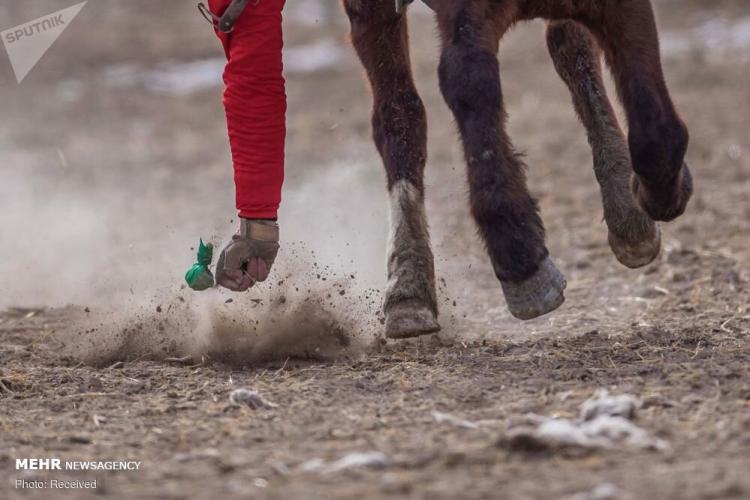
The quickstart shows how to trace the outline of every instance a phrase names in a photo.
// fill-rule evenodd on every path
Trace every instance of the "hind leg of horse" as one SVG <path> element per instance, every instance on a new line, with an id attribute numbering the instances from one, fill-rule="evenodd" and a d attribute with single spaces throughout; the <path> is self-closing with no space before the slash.
<path id="1" fill-rule="evenodd" d="M 351 22 L 352 42 L 366 70 L 372 89 L 374 99 L 372 120 L 374 140 L 386 168 L 390 203 L 390 231 L 387 258 L 388 282 L 384 304 L 386 336 L 390 338 L 408 338 L 439 331 L 433 255 L 431 249 L 424 205 L 423 173 L 426 160 L 426 120 L 425 109 L 414 85 L 409 58 L 407 26 L 406 17 L 396 14 L 391 0 L 345 0 L 344 4 Z"/>
<path id="2" fill-rule="evenodd" d="M 499 36 L 510 26 L 497 27 L 489 16 L 488 0 L 434 2 L 443 39 L 443 48 L 439 71 L 441 90 L 456 119 L 462 138 L 467 163 L 470 188 L 471 209 L 485 243 L 496 274 L 501 283 L 510 312 L 519 319 L 531 319 L 553 311 L 564 302 L 565 279 L 552 263 L 545 245 L 545 234 L 537 204 L 527 190 L 523 163 L 515 152 L 505 131 L 505 120 L 497 54 Z"/>
<path id="3" fill-rule="evenodd" d="M 632 0 L 625 2 L 610 2 L 598 12 L 598 16 L 587 20 L 586 24 L 599 39 L 614 75 L 620 97 L 625 107 L 629 126 L 629 146 L 635 175 L 632 184 L 632 191 L 639 204 L 653 220 L 670 221 L 680 216 L 685 210 L 693 191 L 692 178 L 685 159 L 689 138 L 687 128 L 676 112 L 665 83 L 660 58 L 657 28 L 650 0 Z"/>
<path id="4" fill-rule="evenodd" d="M 636 268 L 647 265 L 658 256 L 662 244 L 659 228 L 636 204 L 630 190 L 630 180 L 633 173 L 628 146 L 606 92 L 601 72 L 600 51 L 589 31 L 581 23 L 566 21 L 552 21 L 548 26 L 547 33 L 548 48 L 557 71 L 570 90 L 576 111 L 586 130 L 593 154 L 595 175 L 600 185 L 604 210 L 604 217 L 609 230 L 609 243 L 617 259 L 627 267 Z"/>

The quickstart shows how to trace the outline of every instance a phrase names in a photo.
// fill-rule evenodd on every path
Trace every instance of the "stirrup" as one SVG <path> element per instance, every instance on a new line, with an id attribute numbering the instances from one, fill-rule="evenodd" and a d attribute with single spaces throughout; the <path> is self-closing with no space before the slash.
<path id="1" fill-rule="evenodd" d="M 207 6 L 202 2 L 198 2 L 198 9 L 201 14 L 215 29 L 224 33 L 229 33 L 233 31 L 235 24 L 246 7 L 251 2 L 252 7 L 256 7 L 260 2 L 260 0 L 233 0 L 221 16 L 214 15 Z"/>

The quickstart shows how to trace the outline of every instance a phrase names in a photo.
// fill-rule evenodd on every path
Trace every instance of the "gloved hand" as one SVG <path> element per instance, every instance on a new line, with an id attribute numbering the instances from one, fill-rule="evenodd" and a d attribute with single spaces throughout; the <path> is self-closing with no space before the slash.
<path id="1" fill-rule="evenodd" d="M 279 250 L 279 227 L 277 223 L 272 221 L 241 219 L 239 232 L 232 237 L 232 241 L 222 251 L 216 267 L 216 276 L 217 284 L 233 291 L 245 291 L 255 284 L 266 280 Z"/>

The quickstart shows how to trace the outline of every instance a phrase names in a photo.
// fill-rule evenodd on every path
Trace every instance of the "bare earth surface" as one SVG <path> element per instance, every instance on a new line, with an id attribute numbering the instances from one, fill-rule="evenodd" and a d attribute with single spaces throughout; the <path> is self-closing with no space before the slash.
<path id="1" fill-rule="evenodd" d="M 206 84 L 186 85 L 197 76 L 181 64 L 221 57 L 211 33 L 184 2 L 98 1 L 88 6 L 23 85 L 17 87 L 7 62 L 0 73 L 0 193 L 4 208 L 0 220 L 0 446 L 0 498 L 318 498 L 600 498 L 709 499 L 750 497 L 750 9 L 744 1 L 707 2 L 657 1 L 668 83 L 692 136 L 688 159 L 696 179 L 697 193 L 685 217 L 664 227 L 664 250 L 658 261 L 639 271 L 624 270 L 611 255 L 584 133 L 546 54 L 541 22 L 518 27 L 505 41 L 500 55 L 511 135 L 527 159 L 530 186 L 541 202 L 551 253 L 569 280 L 566 305 L 547 317 L 524 324 L 511 319 L 467 211 L 462 154 L 435 79 L 437 55 L 432 19 L 421 9 L 411 12 L 415 71 L 430 119 L 428 207 L 441 282 L 443 332 L 435 336 L 407 342 L 384 342 L 378 313 L 387 222 L 383 173 L 369 138 L 369 98 L 361 71 L 347 46 L 343 13 L 289 2 L 287 32 L 290 107 L 287 186 L 282 225 L 287 246 L 273 283 L 239 296 L 217 292 L 198 297 L 178 287 L 198 237 L 231 234 L 232 185 L 216 71 Z M 508 424 L 525 415 L 576 417 L 581 403 L 601 387 L 642 400 L 636 423 L 669 443 L 669 450 L 555 448 L 533 451 L 509 445 Z M 73 460 L 141 460 L 140 471 L 82 473 L 16 470 L 16 457 Z M 68 5 L 64 2 L 15 2 L 0 8 L 0 18 L 17 24 Z M 15 489 L 15 480 L 98 479 L 96 491 Z M 256 389 L 272 406 L 258 409 L 230 404 L 229 393 L 238 388 Z M 350 454 L 380 452 L 378 463 L 333 470 L 330 464 Z M 159 12 L 174 11 L 164 29 Z M 436 411 L 460 420 L 436 418 Z"/>

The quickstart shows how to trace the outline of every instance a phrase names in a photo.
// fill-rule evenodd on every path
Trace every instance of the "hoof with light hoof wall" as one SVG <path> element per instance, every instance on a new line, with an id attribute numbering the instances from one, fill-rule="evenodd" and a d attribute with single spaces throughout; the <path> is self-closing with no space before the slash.
<path id="1" fill-rule="evenodd" d="M 523 320 L 533 319 L 553 311 L 562 305 L 565 299 L 563 293 L 567 285 L 565 278 L 548 257 L 541 263 L 538 272 L 526 281 L 519 283 L 501 281 L 507 304 L 512 315 L 517 318 Z"/>

